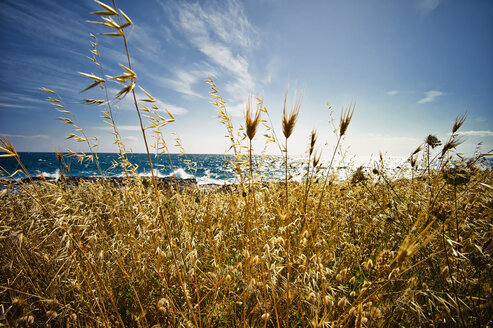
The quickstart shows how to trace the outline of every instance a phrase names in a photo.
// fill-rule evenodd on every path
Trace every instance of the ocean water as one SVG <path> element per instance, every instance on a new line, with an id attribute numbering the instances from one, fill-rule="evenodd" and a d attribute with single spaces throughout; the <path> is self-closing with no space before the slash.
<path id="1" fill-rule="evenodd" d="M 178 178 L 195 178 L 198 184 L 217 184 L 234 183 L 238 178 L 230 162 L 234 161 L 234 157 L 230 155 L 206 154 L 189 154 L 185 156 L 178 154 L 151 156 L 155 172 L 158 177 L 174 176 Z M 71 158 L 64 154 L 65 161 L 70 164 L 70 170 L 68 174 L 60 166 L 55 153 L 31 152 L 22 152 L 18 155 L 31 176 L 43 176 L 47 178 L 58 178 L 62 170 L 66 175 L 87 177 L 100 175 L 95 163 L 86 161 L 80 164 L 76 158 Z M 254 160 L 257 164 L 255 171 L 265 179 L 284 180 L 284 167 L 283 160 L 280 156 L 263 159 L 259 156 L 255 156 Z M 357 166 L 362 165 L 368 169 L 374 168 L 377 158 L 363 157 L 355 157 L 349 160 L 342 162 L 336 160 L 333 166 L 333 173 L 342 178 L 348 178 Z M 98 153 L 100 166 L 105 177 L 123 177 L 123 169 L 118 166 L 114 167 L 112 163 L 119 162 L 119 154 L 111 153 Z M 150 176 L 151 172 L 148 160 L 147 154 L 130 153 L 127 158 L 136 168 L 137 174 L 141 176 Z M 389 157 L 384 159 L 385 166 L 394 177 L 398 175 L 405 175 L 406 169 L 409 165 L 404 157 Z M 291 176 L 294 181 L 301 181 L 306 173 L 306 159 L 300 157 L 289 159 Z M 10 173 L 17 171 L 20 167 L 14 158 L 0 157 L 0 166 Z M 489 157 L 486 166 L 493 169 L 493 159 Z M 328 159 L 325 163 L 322 159 L 322 167 L 328 167 Z M 25 177 L 19 172 L 15 177 L 19 179 Z"/>
<path id="2" fill-rule="evenodd" d="M 231 167 L 225 166 L 226 162 L 233 158 L 226 155 L 220 155 L 204 154 L 198 155 L 194 154 L 183 156 L 176 154 L 162 155 L 158 157 L 151 155 L 151 158 L 155 172 L 159 177 L 172 176 L 179 178 L 190 178 L 195 177 L 198 183 L 216 183 L 220 184 L 235 180 L 235 176 Z M 69 176 L 80 176 L 84 177 L 99 176 L 101 175 L 95 163 L 86 160 L 81 163 L 74 157 L 69 157 L 64 153 L 64 158 L 65 162 L 70 164 L 70 169 L 68 173 L 61 166 L 57 158 L 55 153 L 31 152 L 21 152 L 19 155 L 21 161 L 24 165 L 31 176 L 43 176 L 49 178 L 58 178 L 60 175 L 60 171 Z M 119 162 L 119 154 L 113 153 L 98 153 L 99 164 L 104 176 L 109 177 L 122 177 L 124 173 L 122 167 L 112 165 Z M 141 176 L 152 176 L 147 154 L 129 153 L 127 155 L 130 162 L 135 166 L 137 174 Z M 0 165 L 10 173 L 14 172 L 20 168 L 15 159 L 7 157 L 0 159 Z M 23 178 L 22 173 L 16 178 Z"/>
<path id="3" fill-rule="evenodd" d="M 156 156 L 150 155 L 156 175 L 160 177 L 174 176 L 178 178 L 195 178 L 198 184 L 215 184 L 234 183 L 239 178 L 230 162 L 234 162 L 234 157 L 230 155 L 206 154 L 189 154 L 185 156 L 178 154 Z M 81 163 L 75 158 L 64 155 L 64 160 L 71 165 L 68 175 L 58 161 L 55 153 L 32 152 L 20 152 L 19 157 L 31 176 L 43 176 L 47 178 L 59 178 L 60 171 L 69 176 L 78 176 L 87 177 L 100 175 L 95 163 L 88 161 Z M 261 174 L 264 179 L 284 180 L 284 163 L 281 157 L 275 156 L 264 159 L 259 156 L 255 156 L 256 168 L 254 173 Z M 112 164 L 119 161 L 119 154 L 113 153 L 100 153 L 98 156 L 101 169 L 105 177 L 120 177 L 124 174 L 122 168 Z M 129 160 L 136 168 L 137 174 L 141 176 L 152 176 L 147 154 L 131 153 L 127 155 Z M 289 158 L 290 172 L 293 180 L 301 180 L 306 171 L 303 158 Z M 0 166 L 11 173 L 21 169 L 15 159 L 7 157 L 0 157 Z M 340 172 L 348 170 L 348 166 L 344 165 L 338 168 Z M 22 172 L 15 178 L 23 178 Z"/>

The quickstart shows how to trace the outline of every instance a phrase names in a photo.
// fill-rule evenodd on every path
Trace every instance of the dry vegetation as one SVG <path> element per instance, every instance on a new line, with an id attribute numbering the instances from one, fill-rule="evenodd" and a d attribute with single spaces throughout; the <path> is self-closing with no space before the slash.
<path id="1" fill-rule="evenodd" d="M 213 192 L 192 188 L 178 192 L 173 188 L 159 189 L 153 176 L 151 185 L 135 176 L 113 118 L 110 96 L 102 100 L 86 99 L 88 103 L 103 104 L 105 119 L 114 129 L 115 140 L 119 147 L 122 169 L 129 178 L 124 186 L 116 186 L 105 180 L 69 186 L 62 180 L 57 184 L 45 182 L 23 183 L 12 178 L 13 172 L 3 172 L 0 220 L 0 324 L 8 326 L 112 326 L 283 327 L 355 327 L 492 326 L 492 238 L 493 201 L 491 169 L 480 169 L 481 154 L 468 161 L 454 161 L 453 152 L 459 141 L 457 133 L 465 118 L 461 116 L 454 122 L 451 138 L 443 144 L 431 134 L 410 157 L 407 178 L 392 178 L 380 160 L 372 169 L 357 168 L 350 179 L 340 181 L 332 175 L 333 155 L 328 166 L 322 167 L 316 148 L 317 132 L 311 134 L 307 150 L 308 168 L 304 183 L 289 182 L 288 142 L 295 125 L 301 102 L 297 100 L 288 114 L 286 100 L 282 120 L 284 141 L 273 132 L 269 113 L 259 98 L 255 109 L 251 99 L 247 102 L 245 129 L 235 130 L 219 92 L 210 78 L 214 104 L 231 140 L 239 183 L 231 188 Z M 133 97 L 144 137 L 151 132 L 156 150 L 166 153 L 168 147 L 159 129 L 175 119 L 161 116 L 152 96 L 140 101 L 135 96 L 136 76 L 129 61 L 122 74 L 111 79 L 124 84 L 117 97 Z M 251 143 L 261 122 L 267 125 L 269 142 L 274 142 L 285 155 L 285 182 L 267 182 L 258 173 L 258 167 L 269 162 L 253 164 Z M 114 4 L 94 14 L 104 18 L 100 23 L 113 30 L 109 35 L 122 38 L 128 55 L 125 29 L 133 24 Z M 63 122 L 75 126 L 74 140 L 88 143 L 90 154 L 70 153 L 82 160 L 97 160 L 92 140 L 81 133 L 75 119 L 67 118 Z M 351 106 L 342 114 L 338 127 L 335 154 L 352 118 Z M 71 114 L 54 91 L 45 89 L 53 97 L 49 100 L 64 114 Z M 0 145 L 5 155 L 20 159 L 12 145 L 3 137 Z M 107 81 L 101 69 L 101 76 L 86 74 L 93 82 L 90 87 L 101 86 L 105 91 Z M 101 67 L 96 39 L 92 38 L 94 62 Z"/>

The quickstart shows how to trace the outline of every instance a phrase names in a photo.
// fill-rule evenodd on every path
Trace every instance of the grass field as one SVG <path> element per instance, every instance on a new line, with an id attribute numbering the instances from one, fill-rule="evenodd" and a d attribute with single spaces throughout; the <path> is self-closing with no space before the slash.
<path id="1" fill-rule="evenodd" d="M 114 98 L 130 97 L 134 100 L 148 154 L 155 148 L 165 154 L 167 150 L 161 128 L 174 121 L 174 117 L 162 109 L 154 108 L 155 100 L 150 94 L 141 102 L 135 97 L 136 77 L 129 60 L 121 75 L 111 78 L 123 85 L 117 95 L 108 95 L 97 39 L 92 37 L 93 62 L 101 68 L 101 75 L 83 74 L 91 80 L 90 88 L 102 86 L 103 99 L 85 99 L 86 103 L 104 104 L 103 119 L 113 127 L 113 135 L 120 151 L 120 165 L 127 178 L 126 183 L 118 187 L 105 179 L 68 186 L 62 177 L 58 183 L 21 181 L 13 179 L 13 172 L 2 172 L 3 191 L 0 200 L 0 324 L 5 326 L 146 327 L 158 326 L 199 327 L 484 327 L 493 325 L 492 266 L 493 179 L 491 169 L 481 168 L 481 162 L 488 154 L 477 153 L 473 159 L 463 160 L 453 152 L 461 141 L 457 133 L 466 117 L 461 115 L 453 122 L 450 139 L 443 143 L 431 134 L 413 153 L 397 179 L 389 174 L 382 157 L 372 168 L 355 168 L 349 179 L 338 179 L 333 173 L 334 157 L 350 125 L 354 110 L 351 105 L 341 114 L 336 133 L 337 141 L 327 166 L 321 166 L 317 150 L 317 132 L 312 131 L 306 153 L 307 172 L 302 182 L 290 181 L 289 143 L 301 105 L 300 97 L 290 109 L 285 101 L 281 136 L 271 131 L 267 140 L 277 145 L 285 161 L 285 181 L 265 181 L 252 161 L 252 141 L 262 120 L 272 126 L 269 114 L 260 98 L 247 100 L 244 129 L 236 130 L 212 78 L 208 80 L 214 104 L 231 141 L 231 148 L 236 160 L 231 163 L 238 173 L 238 184 L 214 192 L 193 188 L 158 188 L 155 177 L 148 181 L 141 180 L 133 170 L 113 116 L 111 105 Z M 82 161 L 97 161 L 93 140 L 86 136 L 61 99 L 54 91 L 45 89 L 55 107 L 65 115 L 63 121 L 75 128 L 70 138 L 88 145 L 87 153 L 69 153 Z M 100 23 L 111 30 L 110 36 L 123 39 L 123 51 L 128 54 L 126 28 L 132 25 L 130 18 L 114 6 L 101 5 Z M 5 155 L 20 160 L 15 148 L 3 137 L 0 146 Z M 64 156 L 59 154 L 60 165 L 66 169 Z M 153 136 L 154 146 L 148 144 L 148 134 Z M 19 162 L 20 171 L 26 171 Z"/>

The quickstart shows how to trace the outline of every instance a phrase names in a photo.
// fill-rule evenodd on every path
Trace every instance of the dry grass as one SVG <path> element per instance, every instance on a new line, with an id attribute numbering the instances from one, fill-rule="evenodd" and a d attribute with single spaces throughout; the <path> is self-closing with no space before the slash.
<path id="1" fill-rule="evenodd" d="M 168 238 L 151 189 L 139 184 L 117 188 L 95 183 L 83 183 L 75 187 L 45 183 L 23 186 L 27 192 L 3 195 L 1 210 L 1 299 L 4 309 L 3 322 L 13 325 L 32 316 L 38 327 L 50 322 L 55 325 L 114 326 L 121 320 L 127 326 L 162 324 L 193 325 L 193 319 L 186 303 L 187 297 L 201 326 L 254 325 L 285 326 L 285 319 L 292 325 L 319 326 L 324 323 L 354 324 L 360 314 L 362 326 L 391 326 L 399 324 L 416 327 L 430 324 L 483 326 L 489 324 L 491 309 L 491 222 L 493 215 L 490 171 L 474 171 L 467 183 L 456 187 L 436 176 L 441 192 L 435 206 L 430 207 L 428 185 L 424 179 L 391 181 L 393 190 L 377 178 L 355 184 L 334 183 L 318 214 L 313 206 L 322 187 L 313 180 L 306 213 L 302 210 L 306 192 L 302 184 L 291 184 L 289 196 L 291 224 L 286 234 L 285 217 L 279 213 L 284 203 L 284 185 L 255 186 L 257 219 L 253 213 L 252 202 L 240 190 L 228 192 L 204 192 L 192 190 L 181 193 L 179 202 L 176 192 L 160 190 L 159 195 L 177 260 L 178 269 L 174 266 Z M 182 271 L 186 295 L 181 288 L 177 270 Z M 137 194 L 142 212 L 134 201 L 133 192 Z M 286 275 L 288 266 L 290 271 L 288 295 Z M 289 244 L 289 255 L 284 249 Z"/>
<path id="2" fill-rule="evenodd" d="M 220 122 L 225 125 L 235 156 L 233 166 L 241 179 L 239 184 L 227 190 L 208 192 L 195 188 L 175 192 L 176 188 L 160 189 L 137 178 L 129 162 L 111 111 L 111 98 L 106 92 L 105 99 L 88 99 L 87 103 L 106 104 L 103 117 L 113 128 L 127 182 L 118 188 L 104 180 L 71 186 L 46 182 L 22 183 L 12 178 L 13 172 L 3 172 L 0 214 L 0 324 L 8 326 L 126 326 L 227 327 L 236 326 L 291 327 L 492 326 L 492 259 L 493 181 L 491 169 L 480 169 L 478 164 L 483 156 L 479 153 L 472 161 L 451 163 L 454 148 L 460 141 L 456 133 L 466 116 L 460 116 L 453 125 L 450 140 L 440 149 L 441 142 L 431 134 L 409 158 L 410 167 L 391 177 L 381 160 L 373 169 L 357 168 L 350 179 L 338 180 L 332 172 L 333 156 L 328 167 L 322 168 L 316 149 L 316 131 L 312 132 L 307 151 L 308 169 L 304 183 L 291 182 L 289 177 L 287 140 L 291 136 L 301 104 L 299 97 L 289 115 L 285 110 L 282 120 L 285 139 L 282 146 L 272 129 L 269 114 L 260 98 L 254 114 L 252 100 L 248 101 L 245 130 L 236 130 L 213 80 L 208 79 Z M 159 129 L 175 119 L 164 118 L 154 106 L 155 100 L 147 91 L 145 100 L 135 98 L 136 75 L 129 62 L 121 75 L 111 78 L 123 84 L 116 97 L 133 97 L 145 138 L 148 125 L 152 127 L 156 151 L 166 155 L 165 141 Z M 266 123 L 267 139 L 285 151 L 286 183 L 269 182 L 257 173 L 268 161 L 252 163 L 252 143 L 260 122 Z M 122 38 L 128 56 L 124 29 L 132 25 L 131 20 L 115 7 L 100 4 L 104 11 L 93 13 L 104 17 L 100 24 L 112 29 L 107 35 Z M 340 118 L 335 153 L 350 124 L 354 108 L 350 106 Z M 2 137 L 0 145 L 6 156 L 19 157 L 13 146 Z M 97 155 L 92 152 L 93 143 L 88 143 L 91 154 L 73 153 L 80 159 L 97 161 Z M 88 77 L 107 92 L 103 70 L 100 75 Z M 80 131 L 73 138 L 83 143 L 91 140 Z M 101 58 L 94 40 L 94 61 L 99 67 Z M 56 107 L 68 112 L 58 97 L 50 100 Z M 271 125 L 259 118 L 262 111 Z M 73 118 L 68 124 L 78 126 Z"/>

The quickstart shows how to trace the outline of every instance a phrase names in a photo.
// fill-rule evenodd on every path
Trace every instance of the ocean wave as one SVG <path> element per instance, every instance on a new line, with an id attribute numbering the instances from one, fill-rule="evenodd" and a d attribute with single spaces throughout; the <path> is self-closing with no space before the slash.
<path id="1" fill-rule="evenodd" d="M 60 171 L 59 169 L 55 169 L 57 170 L 53 173 L 44 172 L 40 172 L 39 175 L 40 176 L 45 177 L 43 178 L 55 179 L 55 181 L 58 181 L 60 177 Z"/>
<path id="2" fill-rule="evenodd" d="M 171 173 L 169 174 L 164 174 L 157 169 L 153 169 L 154 175 L 155 177 L 160 178 L 173 177 L 181 179 L 188 179 L 195 178 L 194 176 L 188 173 L 183 169 L 182 168 L 178 168 Z M 151 172 L 141 172 L 143 173 L 138 173 L 138 176 L 143 177 L 150 177 L 152 176 Z"/>
<path id="3" fill-rule="evenodd" d="M 188 173 L 183 169 L 182 168 L 178 168 L 172 173 L 164 177 L 173 177 L 182 179 L 186 179 L 195 178 L 194 176 Z"/>
<path id="4" fill-rule="evenodd" d="M 202 176 L 204 177 L 200 177 L 196 178 L 197 182 L 197 185 L 206 185 L 211 184 L 220 185 L 224 185 L 233 183 L 233 181 L 231 180 L 225 180 L 212 178 L 209 176 Z"/>

